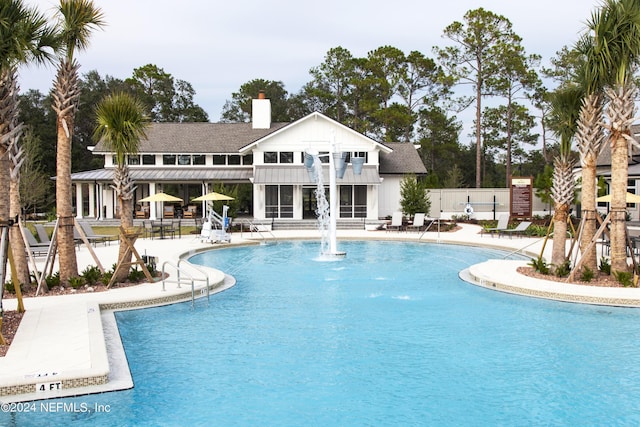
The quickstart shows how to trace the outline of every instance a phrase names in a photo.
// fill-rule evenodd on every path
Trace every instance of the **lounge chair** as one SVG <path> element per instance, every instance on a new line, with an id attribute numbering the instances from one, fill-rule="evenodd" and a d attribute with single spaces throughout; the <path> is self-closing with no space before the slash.
<path id="1" fill-rule="evenodd" d="M 511 236 L 516 235 L 522 236 L 526 231 L 531 224 L 531 222 L 525 221 L 523 221 L 516 227 L 512 229 L 503 230 L 499 233 L 507 235 L 505 234 L 507 234 L 511 237 Z"/>
<path id="2" fill-rule="evenodd" d="M 47 243 L 37 241 L 34 236 L 30 229 L 23 227 L 25 238 L 26 236 L 26 242 L 28 245 L 31 252 L 33 256 L 43 255 L 47 255 L 50 245 Z"/>
<path id="3" fill-rule="evenodd" d="M 412 224 L 407 226 L 407 230 L 411 230 L 420 231 L 424 228 L 425 217 L 425 213 L 417 213 L 414 215 L 414 219 Z"/>
<path id="4" fill-rule="evenodd" d="M 507 230 L 508 226 L 509 219 L 509 215 L 508 214 L 504 214 L 499 217 L 497 226 L 494 228 L 483 228 L 483 230 L 481 230 L 481 235 L 488 233 L 492 235 L 498 233 L 498 234 L 503 231 Z"/>
<path id="5" fill-rule="evenodd" d="M 97 242 L 101 242 L 105 244 L 118 237 L 118 236 L 106 234 L 104 235 L 97 234 L 93 231 L 92 227 L 89 223 L 82 221 L 77 221 L 80 225 L 88 240 L 95 245 Z"/>
<path id="6" fill-rule="evenodd" d="M 42 224 L 34 224 L 38 237 L 38 238 L 42 244 L 43 243 L 50 244 L 50 240 L 49 236 L 47 232 Z"/>
<path id="7" fill-rule="evenodd" d="M 391 231 L 393 230 L 398 231 L 402 231 L 403 227 L 403 213 L 398 211 L 392 214 L 392 219 L 391 223 L 387 226 L 387 231 Z"/>

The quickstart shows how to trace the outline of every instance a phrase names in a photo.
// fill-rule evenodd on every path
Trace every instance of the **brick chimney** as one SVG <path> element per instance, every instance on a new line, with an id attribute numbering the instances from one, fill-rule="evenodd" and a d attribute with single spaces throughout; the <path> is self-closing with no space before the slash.
<path id="1" fill-rule="evenodd" d="M 252 100 L 252 129 L 269 129 L 271 125 L 271 105 L 270 100 L 266 98 L 263 90 L 259 91 L 258 98 Z"/>

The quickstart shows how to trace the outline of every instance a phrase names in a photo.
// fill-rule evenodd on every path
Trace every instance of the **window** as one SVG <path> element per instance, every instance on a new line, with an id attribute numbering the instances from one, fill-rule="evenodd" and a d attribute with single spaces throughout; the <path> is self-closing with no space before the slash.
<path id="1" fill-rule="evenodd" d="M 276 152 L 264 152 L 264 163 L 274 164 L 278 162 L 278 153 Z"/>
<path id="2" fill-rule="evenodd" d="M 293 162 L 293 152 L 280 152 L 279 155 L 279 159 L 281 164 L 292 164 Z"/>
<path id="3" fill-rule="evenodd" d="M 240 165 L 240 156 L 238 155 L 229 155 L 227 159 L 228 165 Z"/>
<path id="4" fill-rule="evenodd" d="M 211 157 L 213 157 L 213 164 L 216 165 L 225 165 L 226 163 L 226 155 L 215 154 Z"/>
<path id="5" fill-rule="evenodd" d="M 127 157 L 127 161 L 128 165 L 140 165 L 140 156 L 138 155 L 128 155 Z"/>
<path id="6" fill-rule="evenodd" d="M 163 165 L 175 165 L 176 163 L 176 155 L 165 155 L 167 154 L 163 155 Z"/>
<path id="7" fill-rule="evenodd" d="M 243 156 L 243 161 L 242 159 L 243 165 L 253 165 L 253 154 L 250 154 Z"/>
<path id="8" fill-rule="evenodd" d="M 340 201 L 340 218 L 366 218 L 367 210 L 367 187 L 364 185 L 358 185 L 352 186 L 344 185 L 339 187 Z"/>
<path id="9" fill-rule="evenodd" d="M 192 158 L 192 164 L 195 165 L 204 165 L 206 164 L 205 159 L 205 155 L 193 155 Z"/>
<path id="10" fill-rule="evenodd" d="M 265 188 L 265 216 L 268 218 L 293 218 L 293 185 L 287 185 L 280 186 L 274 185 L 267 185 Z"/>
<path id="11" fill-rule="evenodd" d="M 156 159 L 155 155 L 142 155 L 142 164 L 145 165 L 155 165 L 156 161 Z"/>
<path id="12" fill-rule="evenodd" d="M 191 156 L 189 155 L 180 155 L 177 157 L 178 163 L 178 165 L 191 165 Z"/>

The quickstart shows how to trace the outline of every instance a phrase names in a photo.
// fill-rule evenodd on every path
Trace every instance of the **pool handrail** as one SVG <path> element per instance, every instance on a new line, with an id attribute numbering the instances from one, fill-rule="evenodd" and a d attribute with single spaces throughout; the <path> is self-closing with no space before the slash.
<path id="1" fill-rule="evenodd" d="M 165 283 L 177 283 L 177 287 L 180 288 L 180 284 L 186 282 L 181 278 L 181 274 L 183 274 L 188 278 L 186 283 L 190 283 L 191 287 L 191 303 L 193 308 L 195 304 L 195 280 L 203 280 L 195 278 L 185 271 L 181 271 L 179 267 L 175 264 L 169 261 L 164 261 L 162 265 L 162 291 L 166 291 Z M 166 265 L 173 267 L 176 271 L 178 277 L 174 280 L 167 279 L 166 270 Z M 208 276 L 207 278 L 207 294 L 208 292 Z"/>

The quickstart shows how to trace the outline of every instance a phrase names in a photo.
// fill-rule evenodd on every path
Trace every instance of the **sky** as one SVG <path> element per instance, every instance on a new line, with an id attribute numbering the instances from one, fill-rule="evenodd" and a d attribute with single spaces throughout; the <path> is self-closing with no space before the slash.
<path id="1" fill-rule="evenodd" d="M 462 21 L 467 11 L 481 7 L 504 16 L 512 22 L 514 31 L 522 38 L 526 52 L 542 55 L 544 65 L 565 45 L 573 45 L 583 31 L 591 13 L 602 3 L 597 0 L 450 0 L 446 1 L 422 0 L 328 0 L 312 2 L 301 0 L 255 0 L 233 1 L 209 0 L 93 0 L 103 10 L 108 26 L 93 33 L 89 48 L 77 55 L 81 74 L 96 69 L 103 78 L 107 75 L 122 79 L 130 77 L 134 69 L 149 64 L 154 64 L 174 77 L 191 83 L 196 93 L 194 101 L 208 113 L 210 122 L 219 122 L 223 105 L 241 85 L 253 79 L 281 81 L 289 93 L 297 93 L 303 85 L 311 80 L 309 69 L 322 64 L 329 49 L 340 46 L 350 51 L 354 57 L 366 57 L 368 52 L 385 45 L 396 47 L 406 53 L 416 50 L 434 59 L 433 46 L 446 46 L 448 41 L 442 37 L 443 29 L 454 21 Z M 33 88 L 48 94 L 55 75 L 55 66 L 42 68 L 26 67 L 19 71 L 19 82 L 22 92 Z M 58 2 L 52 0 L 24 0 L 25 4 L 38 7 L 45 14 L 50 15 Z"/>

